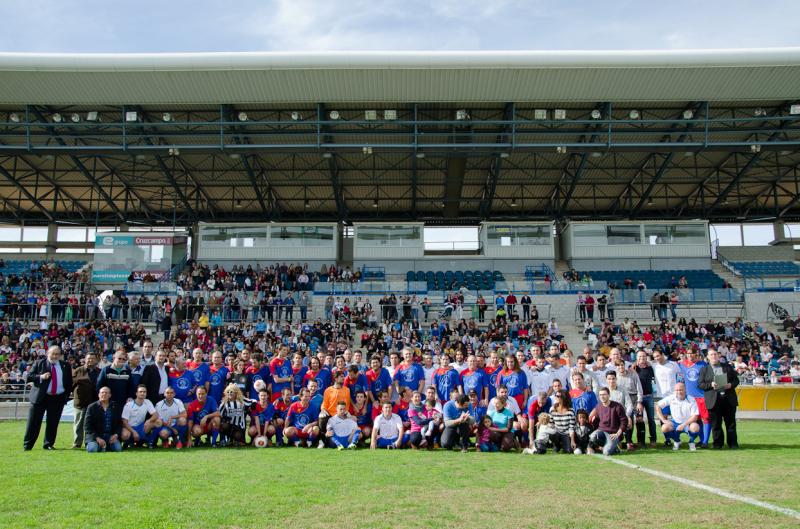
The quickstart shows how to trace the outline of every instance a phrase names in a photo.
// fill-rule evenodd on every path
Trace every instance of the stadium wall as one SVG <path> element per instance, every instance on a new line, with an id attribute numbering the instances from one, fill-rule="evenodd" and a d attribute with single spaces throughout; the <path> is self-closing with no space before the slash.
<path id="1" fill-rule="evenodd" d="M 764 321 L 773 320 L 773 315 L 769 311 L 768 307 L 770 303 L 774 303 L 787 310 L 792 318 L 796 318 L 800 313 L 800 292 L 744 292 L 746 317 L 749 321 Z"/>
<path id="2" fill-rule="evenodd" d="M 795 257 L 795 252 L 792 246 L 721 246 L 717 248 L 717 254 L 728 261 L 793 261 Z"/>
<path id="3" fill-rule="evenodd" d="M 570 260 L 571 266 L 579 271 L 606 271 L 629 270 L 700 270 L 711 269 L 711 257 L 683 258 L 662 258 L 658 257 L 646 258 L 625 258 L 616 254 L 610 258 L 574 258 Z"/>
<path id="4" fill-rule="evenodd" d="M 370 260 L 354 260 L 354 267 L 359 268 L 363 266 L 380 266 L 384 268 L 386 274 L 400 274 L 404 276 L 408 271 L 450 271 L 462 270 L 499 271 L 505 274 L 524 274 L 526 266 L 545 264 L 554 270 L 554 259 L 493 259 L 482 256 L 459 256 L 457 257 L 426 257 L 419 259 L 392 259 Z"/>

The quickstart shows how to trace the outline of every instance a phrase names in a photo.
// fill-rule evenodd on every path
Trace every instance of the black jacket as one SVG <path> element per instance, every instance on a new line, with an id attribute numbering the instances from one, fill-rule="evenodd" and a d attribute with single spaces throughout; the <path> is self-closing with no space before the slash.
<path id="1" fill-rule="evenodd" d="M 159 394 L 161 379 L 161 375 L 156 363 L 145 366 L 139 384 L 147 386 L 147 398 L 154 404 L 163 399 L 163 394 Z M 169 384 L 168 375 L 168 368 L 165 363 L 165 373 L 167 373 L 166 388 Z"/>
<path id="2" fill-rule="evenodd" d="M 32 369 L 27 373 L 26 382 L 32 382 L 33 386 L 29 394 L 29 401 L 34 404 L 38 404 L 44 401 L 47 394 L 47 387 L 51 383 L 50 379 L 42 380 L 40 375 L 51 372 L 48 360 L 45 358 L 36 361 L 33 365 Z M 60 360 L 59 362 L 63 378 L 62 384 L 65 391 L 59 396 L 65 403 L 72 391 L 73 382 L 72 375 L 72 368 L 65 362 Z"/>
<path id="3" fill-rule="evenodd" d="M 738 398 L 735 390 L 739 383 L 738 377 L 734 369 L 729 363 L 721 362 L 720 364 L 727 377 L 728 382 L 732 387 L 728 390 L 724 390 L 724 395 L 720 395 L 722 390 L 716 390 L 712 389 L 712 383 L 714 380 L 714 368 L 709 364 L 705 366 L 701 369 L 698 384 L 699 388 L 704 390 L 704 396 L 707 409 L 711 410 L 715 405 L 718 398 L 725 398 L 731 406 L 738 406 Z"/>
<path id="4" fill-rule="evenodd" d="M 84 420 L 84 429 L 86 442 L 95 441 L 97 437 L 103 437 L 104 427 L 104 411 L 100 402 L 96 401 L 88 406 Z M 110 435 L 120 435 L 121 429 L 121 412 L 115 402 L 110 400 L 109 407 L 112 412 L 112 419 Z"/>

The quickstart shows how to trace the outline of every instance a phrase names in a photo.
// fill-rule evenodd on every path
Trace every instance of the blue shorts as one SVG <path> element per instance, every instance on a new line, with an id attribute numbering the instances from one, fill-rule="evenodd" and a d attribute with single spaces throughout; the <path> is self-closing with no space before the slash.
<path id="1" fill-rule="evenodd" d="M 148 439 L 149 435 L 145 432 L 144 427 L 144 423 L 141 424 L 136 426 L 131 426 L 131 429 L 135 431 L 138 435 L 140 439 L 140 440 L 144 440 Z"/>
<path id="2" fill-rule="evenodd" d="M 690 436 L 690 440 L 699 436 L 701 432 L 694 433 L 689 430 L 690 425 L 688 425 L 682 430 L 678 430 L 679 423 L 673 419 L 670 419 L 672 423 L 675 432 L 677 432 L 679 436 L 681 433 L 685 433 Z"/>

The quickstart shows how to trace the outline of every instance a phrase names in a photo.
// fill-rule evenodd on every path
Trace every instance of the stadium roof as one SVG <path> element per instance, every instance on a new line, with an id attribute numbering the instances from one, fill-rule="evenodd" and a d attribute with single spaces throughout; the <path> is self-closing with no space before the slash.
<path id="1" fill-rule="evenodd" d="M 641 52 L 271 53 L 135 55 L 72 55 L 0 54 L 0 222 L 146 223 L 213 221 L 303 221 L 408 220 L 453 224 L 492 220 L 552 219 L 701 218 L 718 221 L 800 219 L 800 48 L 785 49 Z"/>
<path id="2" fill-rule="evenodd" d="M 515 51 L 493 52 L 378 52 L 119 54 L 0 54 L 0 104 L 217 104 L 349 102 L 468 102 L 600 101 L 769 100 L 795 98 L 800 81 L 800 48 L 762 49 L 651 51 Z"/>

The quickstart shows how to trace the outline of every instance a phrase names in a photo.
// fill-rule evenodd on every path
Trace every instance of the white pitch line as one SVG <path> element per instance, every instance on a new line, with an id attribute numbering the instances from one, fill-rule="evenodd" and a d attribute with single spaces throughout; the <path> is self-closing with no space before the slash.
<path id="1" fill-rule="evenodd" d="M 763 501 L 733 493 L 698 482 L 659 471 L 640 466 L 617 458 L 596 454 L 599 458 L 639 471 L 664 479 L 673 481 L 688 486 L 712 493 L 725 498 L 745 503 L 789 516 L 800 520 L 800 512 L 789 508 L 779 506 Z"/>

